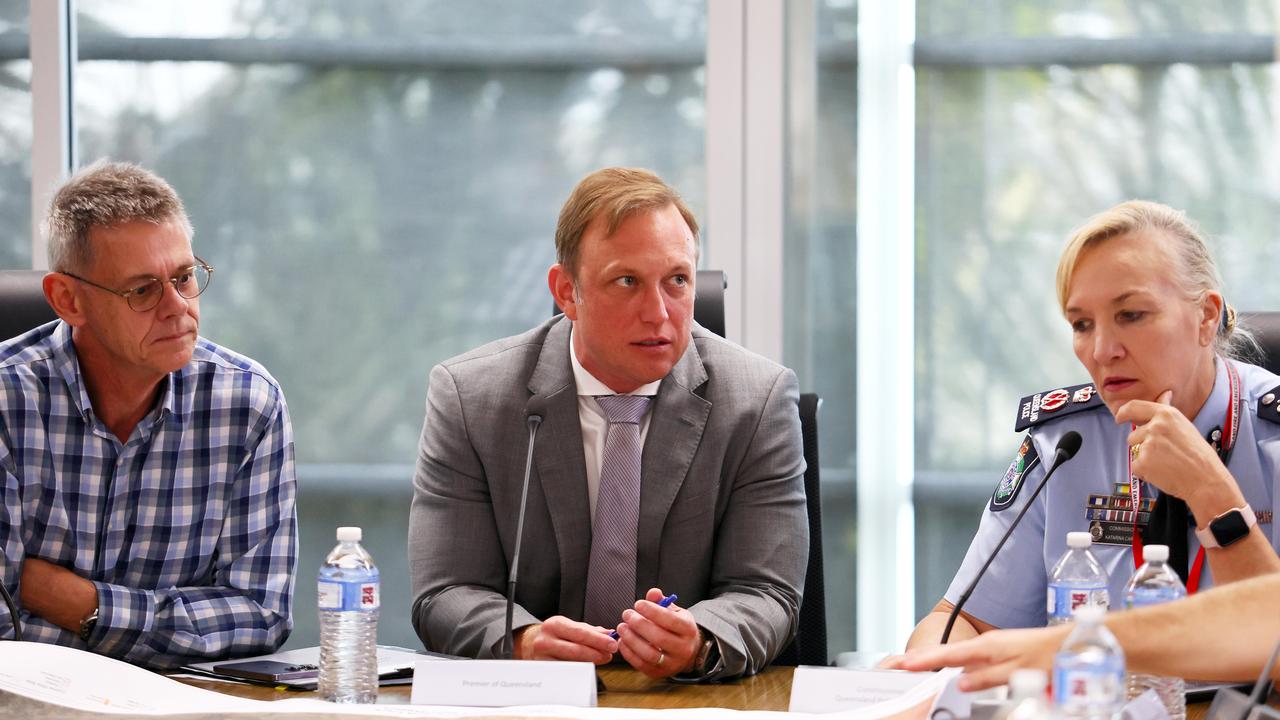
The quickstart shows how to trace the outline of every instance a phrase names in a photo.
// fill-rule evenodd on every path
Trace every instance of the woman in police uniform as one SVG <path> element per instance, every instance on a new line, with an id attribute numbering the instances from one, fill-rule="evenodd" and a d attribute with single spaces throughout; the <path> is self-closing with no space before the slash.
<path id="1" fill-rule="evenodd" d="M 951 634 L 955 641 L 997 627 L 1045 626 L 1048 573 L 1064 551 L 1068 531 L 1091 531 L 1094 552 L 1109 574 L 1110 603 L 1116 608 L 1144 544 L 1160 542 L 1171 546 L 1171 562 L 1190 590 L 1278 570 L 1276 523 L 1280 468 L 1280 377 L 1232 357 L 1252 342 L 1224 300 L 1216 267 L 1202 238 L 1180 212 L 1154 202 L 1125 202 L 1089 220 L 1068 242 L 1057 269 L 1057 299 L 1072 330 L 1074 352 L 1092 379 L 1090 384 L 1058 388 L 1027 397 L 1019 404 L 1016 429 L 1027 432 L 1014 460 L 996 488 L 963 563 L 944 598 L 917 627 L 907 647 L 937 644 L 953 605 L 1044 476 L 1059 440 L 1070 430 L 1084 438 L 1080 453 L 1062 466 L 1036 500 L 967 603 Z"/>

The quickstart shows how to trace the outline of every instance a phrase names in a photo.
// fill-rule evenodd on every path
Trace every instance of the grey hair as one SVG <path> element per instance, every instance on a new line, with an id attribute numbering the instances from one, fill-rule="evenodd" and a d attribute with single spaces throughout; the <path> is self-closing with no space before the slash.
<path id="1" fill-rule="evenodd" d="M 166 181 L 154 173 L 135 164 L 100 160 L 76 173 L 60 187 L 53 198 L 45 224 L 49 265 L 52 270 L 60 272 L 82 272 L 91 262 L 93 249 L 89 241 L 89 233 L 93 227 L 107 227 L 128 221 L 142 221 L 158 224 L 176 220 L 190 239 L 193 233 L 191 222 L 177 193 Z"/>

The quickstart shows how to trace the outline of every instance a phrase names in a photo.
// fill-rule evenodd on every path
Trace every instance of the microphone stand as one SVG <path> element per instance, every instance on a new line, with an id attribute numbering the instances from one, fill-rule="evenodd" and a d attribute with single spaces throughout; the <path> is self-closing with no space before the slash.
<path id="1" fill-rule="evenodd" d="M 516 533 L 516 540 L 509 575 L 508 583 L 504 633 L 501 654 L 505 659 L 513 659 L 514 646 L 513 625 L 514 602 L 526 510 L 527 498 L 530 481 L 534 447 L 537 431 L 543 419 L 541 415 L 530 413 L 527 418 L 529 433 L 528 449 Z"/>
<path id="2" fill-rule="evenodd" d="M 1056 447 L 1053 465 L 1038 485 L 1022 509 L 1015 518 L 991 554 L 960 597 L 950 613 L 939 644 L 947 643 L 959 613 L 1002 548 L 1057 469 L 1078 452 L 1080 444 L 1080 435 L 1072 430 L 1064 435 Z"/>

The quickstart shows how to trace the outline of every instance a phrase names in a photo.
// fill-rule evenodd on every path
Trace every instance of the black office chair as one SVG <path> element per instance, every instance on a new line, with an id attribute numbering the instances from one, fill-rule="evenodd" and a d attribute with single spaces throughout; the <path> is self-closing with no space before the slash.
<path id="1" fill-rule="evenodd" d="M 57 318 L 53 310 L 46 302 L 42 287 L 42 279 L 46 273 L 38 270 L 2 270 L 0 274 L 0 341 L 20 335 L 38 326 Z"/>
<path id="2" fill-rule="evenodd" d="M 1262 357 L 1252 359 L 1259 365 L 1276 374 L 1280 374 L 1280 312 L 1254 312 L 1250 313 L 1241 313 L 1240 321 L 1243 326 L 1252 332 L 1262 352 Z"/>
<path id="3" fill-rule="evenodd" d="M 820 470 L 817 415 L 822 401 L 815 393 L 801 393 L 799 403 L 804 457 L 807 465 L 804 480 L 809 527 L 809 557 L 796 637 L 773 662 L 778 665 L 828 665 L 827 632 L 825 609 L 825 579 L 823 561 L 820 484 Z"/>
<path id="4" fill-rule="evenodd" d="M 696 290 L 695 321 L 704 328 L 722 337 L 725 336 L 724 301 L 724 292 L 727 286 L 727 276 L 722 270 L 698 270 L 695 284 Z M 560 314 L 560 308 L 553 301 L 552 314 Z"/>

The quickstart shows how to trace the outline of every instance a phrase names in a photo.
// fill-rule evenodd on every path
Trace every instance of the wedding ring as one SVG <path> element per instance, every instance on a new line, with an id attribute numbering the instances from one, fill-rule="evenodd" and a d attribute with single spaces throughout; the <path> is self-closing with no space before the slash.
<path id="1" fill-rule="evenodd" d="M 660 650 L 660 653 L 659 658 L 656 664 L 660 666 L 661 665 L 662 665 L 665 659 L 665 652 Z"/>

